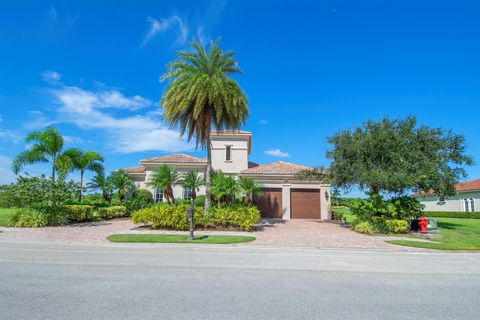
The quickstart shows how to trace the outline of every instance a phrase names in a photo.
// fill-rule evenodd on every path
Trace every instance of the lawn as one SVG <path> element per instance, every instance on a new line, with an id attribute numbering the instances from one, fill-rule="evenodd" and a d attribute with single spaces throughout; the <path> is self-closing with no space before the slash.
<path id="1" fill-rule="evenodd" d="M 249 242 L 254 241 L 256 237 L 250 236 L 239 236 L 217 235 L 211 235 L 197 236 L 195 240 L 189 240 L 187 235 L 156 234 L 115 234 L 107 237 L 108 240 L 112 242 L 127 243 L 177 243 L 210 244 L 229 244 Z"/>
<path id="2" fill-rule="evenodd" d="M 17 209 L 5 208 L 0 208 L 0 226 L 2 227 L 6 227 L 7 225 L 8 216 Z"/>
<path id="3" fill-rule="evenodd" d="M 476 219 L 454 218 L 435 218 L 438 222 L 439 234 L 443 237 L 437 238 L 430 238 L 437 243 L 431 243 L 406 240 L 391 240 L 386 242 L 399 245 L 444 250 L 480 250 L 480 220 Z"/>

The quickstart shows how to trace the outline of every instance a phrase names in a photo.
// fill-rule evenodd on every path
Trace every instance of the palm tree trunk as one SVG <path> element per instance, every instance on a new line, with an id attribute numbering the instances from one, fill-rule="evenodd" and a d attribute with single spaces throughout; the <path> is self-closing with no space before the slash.
<path id="1" fill-rule="evenodd" d="M 168 188 L 169 195 L 171 198 L 171 203 L 173 204 L 175 203 L 175 199 L 173 193 L 173 189 L 170 185 Z"/>
<path id="2" fill-rule="evenodd" d="M 210 132 L 208 132 L 207 141 L 206 140 L 207 150 L 207 165 L 205 181 L 206 190 L 205 195 L 205 200 L 204 215 L 208 217 L 210 206 L 211 208 L 211 192 L 210 194 L 211 180 L 212 163 L 211 154 L 211 147 Z"/>
<path id="3" fill-rule="evenodd" d="M 244 205 L 248 205 L 250 201 L 250 199 L 249 195 L 245 195 L 244 198 Z"/>
<path id="4" fill-rule="evenodd" d="M 81 202 L 82 198 L 83 181 L 84 172 L 82 169 L 80 172 L 80 187 L 78 199 L 78 202 Z"/>

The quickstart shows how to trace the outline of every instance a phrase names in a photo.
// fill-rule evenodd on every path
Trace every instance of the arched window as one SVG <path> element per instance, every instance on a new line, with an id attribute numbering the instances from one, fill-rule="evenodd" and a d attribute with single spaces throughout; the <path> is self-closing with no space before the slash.
<path id="1" fill-rule="evenodd" d="M 471 212 L 475 212 L 475 199 L 471 198 L 470 199 L 470 208 Z"/>

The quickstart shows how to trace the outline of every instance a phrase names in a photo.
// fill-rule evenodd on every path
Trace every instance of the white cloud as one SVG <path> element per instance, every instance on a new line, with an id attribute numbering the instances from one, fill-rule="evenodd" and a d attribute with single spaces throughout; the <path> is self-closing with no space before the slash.
<path id="1" fill-rule="evenodd" d="M 12 172 L 11 165 L 11 159 L 5 156 L 0 156 L 0 185 L 8 184 L 16 181 L 16 175 Z"/>
<path id="2" fill-rule="evenodd" d="M 167 18 L 156 19 L 152 17 L 147 17 L 147 21 L 149 24 L 149 29 L 141 44 L 140 48 L 144 46 L 149 42 L 158 34 L 166 31 L 170 29 L 176 28 L 177 35 L 172 47 L 179 46 L 183 45 L 187 41 L 189 30 L 187 23 L 182 20 L 178 15 L 172 15 Z"/>
<path id="3" fill-rule="evenodd" d="M 10 130 L 4 129 L 0 127 L 0 141 L 10 141 L 16 143 L 20 140 L 17 134 Z M 1 115 L 0 116 L 0 123 L 4 122 L 3 121 L 3 119 Z"/>
<path id="4" fill-rule="evenodd" d="M 192 146 L 179 136 L 178 132 L 171 129 L 160 120 L 159 112 L 148 112 L 131 116 L 116 116 L 109 113 L 107 108 L 136 110 L 147 105 L 151 105 L 150 101 L 140 96 L 127 97 L 119 91 L 114 90 L 102 91 L 91 91 L 75 86 L 62 85 L 58 88 L 52 90 L 58 109 L 59 121 L 73 124 L 83 129 L 92 129 L 105 131 L 108 145 L 112 152 L 127 153 L 149 151 L 165 151 L 174 152 L 191 150 Z"/>
<path id="5" fill-rule="evenodd" d="M 84 140 L 82 138 L 73 136 L 65 135 L 62 136 L 65 143 L 78 144 L 84 143 Z"/>
<path id="6" fill-rule="evenodd" d="M 263 119 L 259 121 L 259 124 L 264 125 L 268 124 L 268 120 Z"/>
<path id="7" fill-rule="evenodd" d="M 48 83 L 56 83 L 61 80 L 62 76 L 61 74 L 55 71 L 47 70 L 46 69 L 41 75 L 44 81 L 45 81 Z"/>
<path id="8" fill-rule="evenodd" d="M 283 157 L 289 157 L 289 154 L 286 152 L 284 152 L 279 149 L 268 149 L 270 150 L 266 150 L 265 153 L 266 154 L 272 156 L 285 158 Z"/>
<path id="9" fill-rule="evenodd" d="M 57 121 L 47 118 L 43 113 L 43 112 L 36 110 L 31 110 L 33 111 L 28 111 L 28 115 L 31 120 L 25 123 L 25 128 L 32 130 L 37 129 L 42 129 L 46 127 L 50 126 L 56 123 Z"/>

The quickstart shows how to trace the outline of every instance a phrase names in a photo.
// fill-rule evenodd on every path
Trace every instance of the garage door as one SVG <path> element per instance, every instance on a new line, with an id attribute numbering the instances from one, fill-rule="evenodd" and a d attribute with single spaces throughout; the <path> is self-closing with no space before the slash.
<path id="1" fill-rule="evenodd" d="M 320 219 L 320 189 L 291 189 L 291 219 Z"/>
<path id="2" fill-rule="evenodd" d="M 282 188 L 262 188 L 263 196 L 254 196 L 254 202 L 260 211 L 262 217 L 267 218 L 282 218 Z"/>

